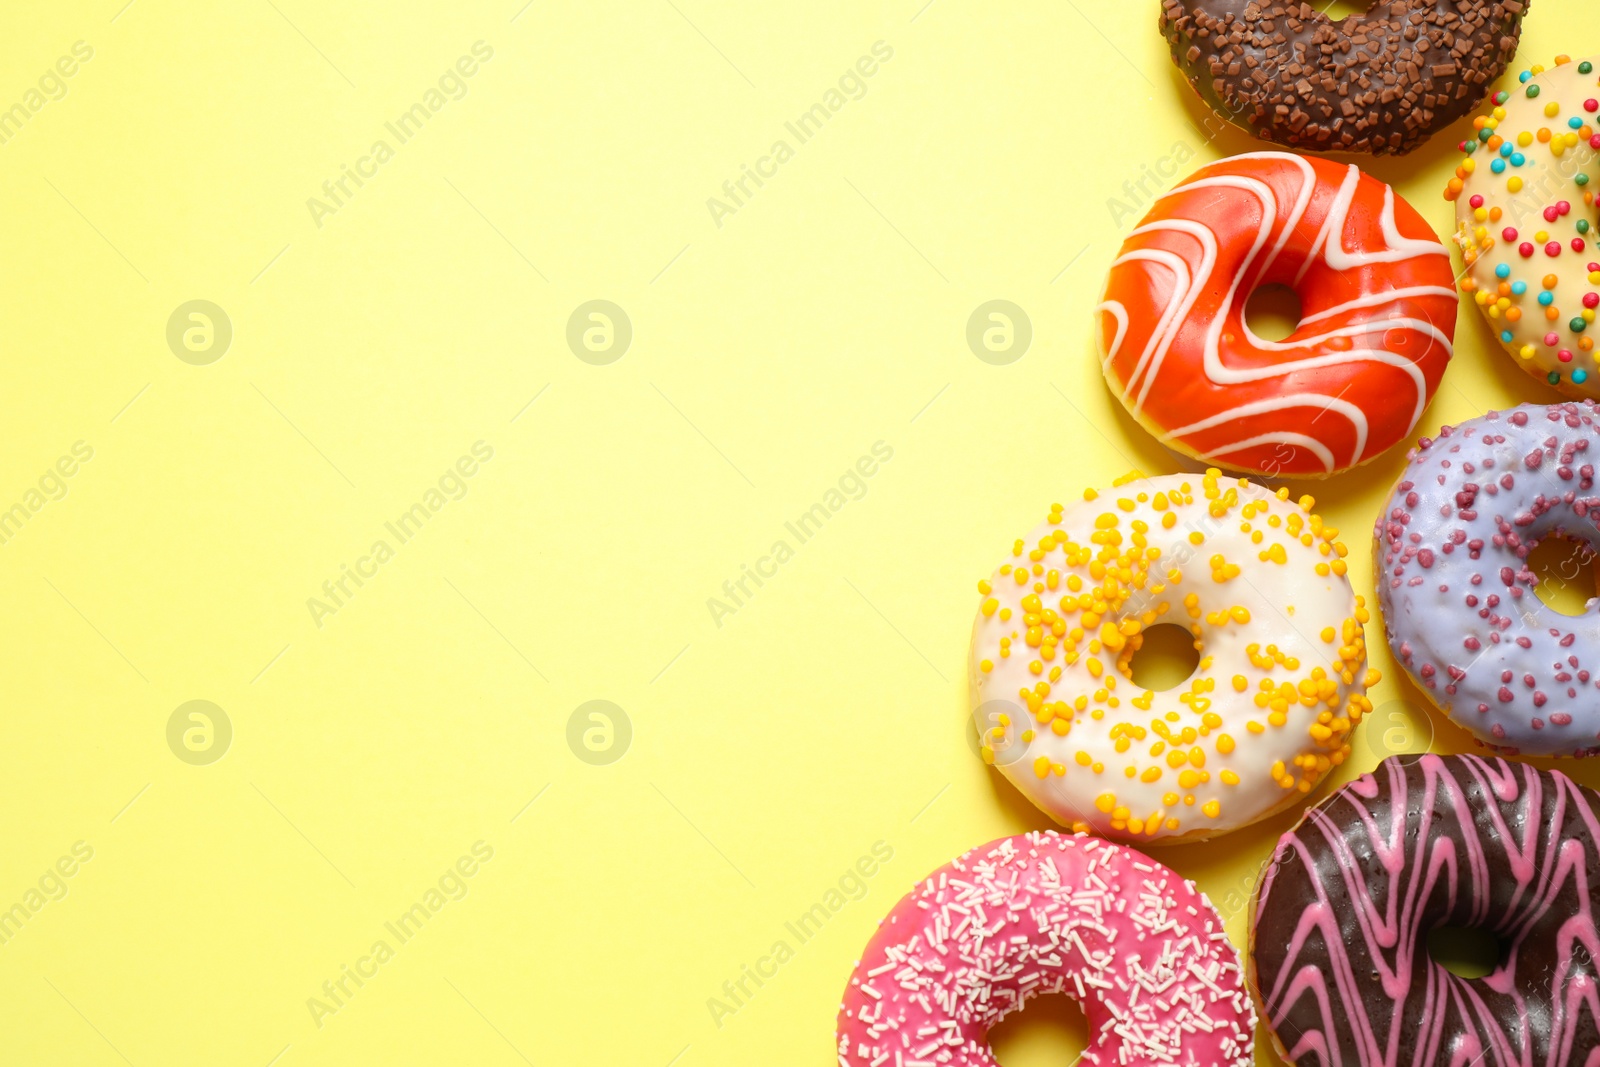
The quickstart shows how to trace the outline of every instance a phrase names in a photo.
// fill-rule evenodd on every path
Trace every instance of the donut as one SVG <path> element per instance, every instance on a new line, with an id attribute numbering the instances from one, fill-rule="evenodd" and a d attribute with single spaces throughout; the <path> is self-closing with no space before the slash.
<path id="1" fill-rule="evenodd" d="M 1334 21 L 1309 3 L 1260 0 L 1163 0 L 1160 22 L 1174 60 L 1194 90 L 1213 111 L 1261 139 L 1305 150 L 1402 155 L 1476 107 L 1515 55 L 1526 0 L 1385 0 L 1373 3 L 1368 12 Z"/>
<path id="2" fill-rule="evenodd" d="M 1600 796 L 1561 774 L 1495 758 L 1427 755 L 1392 757 L 1311 809 L 1296 829 L 1284 835 L 1258 885 L 1251 929 L 1251 984 L 1280 1055 L 1290 1064 L 1355 1067 L 1432 1064 L 1462 1067 L 1591 1067 L 1600 1062 L 1600 943 L 1594 907 L 1600 888 Z M 1429 958 L 1427 933 L 1445 926 L 1485 930 L 1502 946 L 1499 967 L 1481 979 L 1460 978 Z"/>
<path id="3" fill-rule="evenodd" d="M 1165 445 L 1198 460 L 1267 476 L 1322 476 L 1363 463 L 1410 434 L 1451 358 L 1457 300 L 1448 252 L 1425 221 L 1392 188 L 1352 167 L 1280 153 L 1251 153 L 1205 166 L 1158 200 L 1125 242 L 1109 273 L 1103 301 L 1097 307 L 1099 348 L 1107 383 L 1131 414 Z M 1301 299 L 1299 328 L 1281 342 L 1263 340 L 1244 324 L 1244 306 L 1255 289 L 1266 284 L 1290 285 Z"/>
<path id="4" fill-rule="evenodd" d="M 1364 601 L 1351 590 L 1339 532 L 1311 513 L 1312 497 L 1295 499 L 1212 469 L 1203 476 L 1171 475 L 1123 482 L 1102 497 L 1093 489 L 1069 509 L 1056 503 L 1045 521 L 1011 547 L 1010 559 L 981 583 L 970 656 L 971 704 L 984 758 L 1056 821 L 1072 829 L 1124 841 L 1198 840 L 1253 822 L 1295 802 L 1349 756 L 1351 730 L 1372 707 L 1364 692 L 1379 676 L 1366 668 Z M 1160 693 L 1134 685 L 1131 665 L 1149 629 L 1171 621 L 1187 630 L 1200 657 L 1188 681 Z"/>
<path id="5" fill-rule="evenodd" d="M 1573 399 L 1600 398 L 1594 335 L 1596 310 L 1600 305 L 1600 249 L 1597 245 L 1596 189 L 1600 187 L 1600 115 L 1600 57 L 1574 62 L 1562 55 L 1550 70 L 1537 65 L 1521 74 L 1518 87 L 1496 94 L 1493 113 L 1475 119 L 1475 135 L 1460 145 L 1466 153 L 1444 193 L 1456 205 L 1458 242 L 1467 270 L 1459 286 L 1477 305 L 1502 345 L 1522 368 Z"/>
<path id="6" fill-rule="evenodd" d="M 1592 401 L 1525 406 L 1484 415 L 1420 441 L 1374 528 L 1375 574 L 1387 639 L 1396 659 L 1439 709 L 1493 748 L 1530 755 L 1585 755 L 1600 751 L 1600 607 L 1574 618 L 1549 609 L 1533 591 L 1538 579 L 1527 566 L 1528 553 L 1547 535 L 1567 536 L 1600 547 L 1600 493 L 1595 486 L 1595 464 L 1600 461 L 1600 414 Z"/>
<path id="7" fill-rule="evenodd" d="M 1131 849 L 1088 837 L 1045 831 L 1007 837 L 972 850 L 935 871 L 896 904 L 867 945 L 847 986 L 837 1022 L 837 1054 L 840 1067 L 996 1067 L 987 1032 L 1035 996 L 1063 993 L 1078 1001 L 1087 1019 L 1091 1041 L 1080 1062 L 1107 1067 L 1170 1065 L 1250 1067 L 1256 1017 L 1237 956 L 1210 901 L 1191 882 Z"/>

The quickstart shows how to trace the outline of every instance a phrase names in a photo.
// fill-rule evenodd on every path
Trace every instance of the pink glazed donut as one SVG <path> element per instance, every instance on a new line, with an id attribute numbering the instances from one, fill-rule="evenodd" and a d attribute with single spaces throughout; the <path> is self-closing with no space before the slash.
<path id="1" fill-rule="evenodd" d="M 1065 993 L 1077 1000 L 1087 1018 L 1091 1041 L 1080 1062 L 1099 1067 L 1251 1067 L 1256 1017 L 1238 958 L 1216 911 L 1194 884 L 1132 849 L 1087 836 L 1043 831 L 1008 837 L 977 848 L 935 871 L 895 906 L 869 943 L 847 987 L 836 1027 L 840 1067 L 997 1067 L 986 1036 L 993 1026 L 1037 995 Z"/>

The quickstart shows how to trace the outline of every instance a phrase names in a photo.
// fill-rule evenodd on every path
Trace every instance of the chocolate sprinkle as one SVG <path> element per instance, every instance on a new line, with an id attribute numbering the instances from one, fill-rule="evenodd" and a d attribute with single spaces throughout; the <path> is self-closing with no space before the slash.
<path id="1" fill-rule="evenodd" d="M 1364 13 L 1335 22 L 1307 3 L 1254 0 L 1162 0 L 1161 26 L 1175 61 L 1199 96 L 1222 116 L 1261 139 L 1306 150 L 1359 152 L 1379 155 L 1408 153 L 1441 128 L 1476 109 L 1515 55 L 1527 0 L 1381 0 Z"/>

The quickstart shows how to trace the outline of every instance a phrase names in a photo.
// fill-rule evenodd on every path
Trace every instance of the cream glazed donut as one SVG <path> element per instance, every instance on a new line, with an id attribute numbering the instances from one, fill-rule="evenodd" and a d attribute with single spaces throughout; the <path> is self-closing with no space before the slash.
<path id="1" fill-rule="evenodd" d="M 1081 1004 L 1088 1023 L 1091 1041 L 1080 1062 L 1098 1067 L 1251 1067 L 1255 1012 L 1234 950 L 1215 909 L 1193 883 L 1131 849 L 1088 837 L 1036 832 L 993 841 L 936 870 L 895 906 L 869 942 L 846 989 L 836 1025 L 839 1067 L 997 1067 L 987 1039 L 991 1027 L 1038 995 L 1065 993 Z"/>
<path id="2" fill-rule="evenodd" d="M 1243 471 L 1278 476 L 1324 476 L 1365 462 L 1411 434 L 1451 358 L 1457 301 L 1448 253 L 1424 219 L 1388 186 L 1354 167 L 1279 152 L 1240 155 L 1204 167 L 1159 199 L 1129 236 L 1112 266 L 1098 313 L 1098 339 L 1106 382 L 1132 415 L 1164 444 L 1188 456 Z M 1271 284 L 1289 285 L 1301 299 L 1299 328 L 1280 342 L 1254 335 L 1244 320 L 1244 306 L 1256 288 Z"/>
<path id="3" fill-rule="evenodd" d="M 1518 86 L 1496 94 L 1492 112 L 1475 120 L 1475 134 L 1460 145 L 1467 153 L 1444 195 L 1457 205 L 1457 240 L 1468 268 L 1460 290 L 1470 295 L 1519 366 L 1573 399 L 1600 398 L 1594 335 L 1596 311 L 1600 306 L 1600 254 L 1596 195 L 1600 180 L 1600 69 L 1600 57 L 1574 62 L 1562 55 L 1549 71 L 1539 65 L 1521 73 Z"/>
<path id="4" fill-rule="evenodd" d="M 1102 497 L 1092 489 L 1071 509 L 1055 504 L 1046 521 L 1012 546 L 1011 558 L 982 583 L 970 659 L 971 702 L 984 757 L 1039 807 L 1067 827 L 1119 840 L 1148 842 L 1203 838 L 1254 822 L 1301 798 L 1349 754 L 1351 732 L 1372 706 L 1364 693 L 1379 675 L 1366 667 L 1365 606 L 1346 578 L 1345 547 L 1303 496 L 1299 501 L 1212 469 L 1203 476 L 1132 477 Z M 1134 685 L 1131 665 L 1148 629 L 1170 621 L 1186 628 L 1200 654 L 1198 670 L 1180 687 L 1158 693 Z"/>

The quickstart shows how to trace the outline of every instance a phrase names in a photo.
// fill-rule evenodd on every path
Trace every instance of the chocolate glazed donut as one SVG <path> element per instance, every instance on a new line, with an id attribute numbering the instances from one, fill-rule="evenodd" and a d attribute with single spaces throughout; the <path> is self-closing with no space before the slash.
<path id="1" fill-rule="evenodd" d="M 1600 897 L 1600 796 L 1563 775 L 1495 758 L 1426 755 L 1392 757 L 1311 809 L 1298 827 L 1283 836 L 1259 887 L 1252 922 L 1252 982 L 1284 1058 L 1301 1067 L 1461 1067 L 1591 1067 L 1600 1062 L 1600 943 L 1594 911 Z M 1476 928 L 1494 934 L 1503 950 L 1496 970 L 1479 980 L 1457 977 L 1429 958 L 1425 936 L 1440 926 Z"/>
<path id="2" fill-rule="evenodd" d="M 1408 153 L 1438 130 L 1475 109 L 1515 54 L 1527 0 L 1380 0 L 1366 13 L 1335 22 L 1307 3 L 1260 0 L 1162 0 L 1161 26 L 1175 61 L 1199 96 L 1223 116 L 1264 140 L 1308 150 L 1388 154 Z"/>

